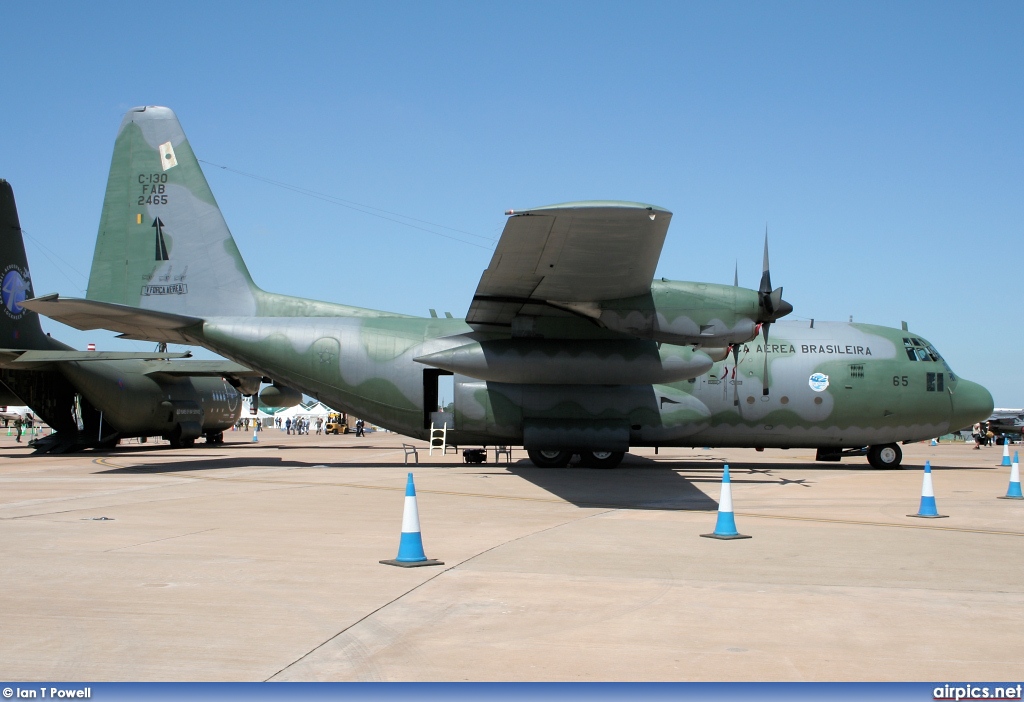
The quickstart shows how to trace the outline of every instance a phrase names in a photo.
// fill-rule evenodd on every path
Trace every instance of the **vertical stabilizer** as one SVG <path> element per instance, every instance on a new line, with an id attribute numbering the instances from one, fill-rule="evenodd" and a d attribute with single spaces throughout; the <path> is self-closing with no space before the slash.
<path id="1" fill-rule="evenodd" d="M 149 106 L 133 108 L 123 118 L 115 144 L 87 293 L 89 299 L 202 317 L 213 315 L 255 315 L 257 291 L 194 154 L 174 112 L 170 108 Z"/>
<path id="2" fill-rule="evenodd" d="M 23 349 L 51 349 L 51 342 L 42 330 L 36 313 L 22 307 L 20 303 L 34 296 L 24 243 L 12 187 L 6 180 L 0 179 L 0 302 L 0 348 Z"/>

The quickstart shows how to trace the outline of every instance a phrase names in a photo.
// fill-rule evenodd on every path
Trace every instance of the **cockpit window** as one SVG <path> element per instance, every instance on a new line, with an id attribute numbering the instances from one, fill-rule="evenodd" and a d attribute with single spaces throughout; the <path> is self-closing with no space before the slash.
<path id="1" fill-rule="evenodd" d="M 910 361 L 916 361 L 917 357 L 910 338 L 904 338 L 903 340 L 907 355 Z"/>
<path id="2" fill-rule="evenodd" d="M 919 361 L 938 362 L 942 361 L 941 356 L 935 351 L 934 347 L 918 338 L 906 337 L 903 340 L 908 359 L 912 361 Z"/>

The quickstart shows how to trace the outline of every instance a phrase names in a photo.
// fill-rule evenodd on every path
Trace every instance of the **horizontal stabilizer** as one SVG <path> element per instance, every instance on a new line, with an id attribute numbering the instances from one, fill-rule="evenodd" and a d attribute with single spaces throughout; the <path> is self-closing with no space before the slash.
<path id="1" fill-rule="evenodd" d="M 206 377 L 259 377 L 263 375 L 244 366 L 227 360 L 188 360 L 182 361 L 157 362 L 145 373 L 149 375 L 162 374 L 171 376 Z"/>
<path id="2" fill-rule="evenodd" d="M 55 364 L 70 362 L 113 361 L 138 360 L 142 361 L 191 358 L 191 352 L 173 353 L 138 352 L 105 352 L 66 350 L 36 350 L 0 349 L 0 368 L 8 368 L 14 370 L 37 370 L 47 368 Z"/>
<path id="3" fill-rule="evenodd" d="M 184 359 L 191 358 L 191 351 L 176 353 L 130 352 L 66 351 L 54 351 L 30 350 L 21 354 L 15 363 L 64 362 L 73 361 L 77 362 L 100 361 Z"/>
<path id="4" fill-rule="evenodd" d="M 109 329 L 137 339 L 157 342 L 194 343 L 185 333 L 188 328 L 200 325 L 202 320 L 195 317 L 142 309 L 119 304 L 72 298 L 61 298 L 56 293 L 24 301 L 21 306 L 80 330 Z"/>

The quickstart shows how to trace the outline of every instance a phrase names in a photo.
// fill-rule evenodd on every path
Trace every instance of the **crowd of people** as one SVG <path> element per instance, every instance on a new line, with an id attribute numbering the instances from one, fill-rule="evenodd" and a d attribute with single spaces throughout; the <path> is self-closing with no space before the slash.
<path id="1" fill-rule="evenodd" d="M 316 435 L 321 435 L 324 427 L 324 419 L 320 417 L 315 418 L 315 421 L 308 417 L 298 417 L 294 418 L 285 418 L 283 425 L 287 434 L 306 435 L 310 433 L 311 424 L 315 426 L 315 431 Z M 279 429 L 282 427 L 282 420 L 276 417 L 276 424 Z"/>
<path id="2" fill-rule="evenodd" d="M 272 419 L 272 425 L 290 435 L 309 435 L 313 430 L 317 436 L 326 433 L 328 421 L 323 417 L 288 417 L 283 419 L 279 417 Z M 235 430 L 246 431 L 252 429 L 258 432 L 263 429 L 263 419 L 254 417 L 244 417 L 239 419 L 235 426 Z M 357 437 L 365 436 L 365 421 L 359 418 L 355 423 L 354 430 Z"/>
<path id="3" fill-rule="evenodd" d="M 974 449 L 978 450 L 983 446 L 987 446 L 991 445 L 995 437 L 994 433 L 991 429 L 988 422 L 979 422 L 974 425 L 972 429 L 972 433 L 975 443 Z"/>

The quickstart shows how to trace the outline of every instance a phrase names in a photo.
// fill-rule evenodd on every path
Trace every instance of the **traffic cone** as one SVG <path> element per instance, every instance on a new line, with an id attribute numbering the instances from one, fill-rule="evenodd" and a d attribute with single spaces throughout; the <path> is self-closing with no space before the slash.
<path id="1" fill-rule="evenodd" d="M 910 517 L 929 518 L 944 518 L 949 516 L 939 514 L 937 510 L 932 481 L 930 461 L 925 462 L 921 501 L 918 514 L 906 515 Z"/>
<path id="2" fill-rule="evenodd" d="M 390 560 L 381 560 L 380 563 L 402 567 L 412 567 L 438 565 L 443 565 L 443 562 L 426 558 L 423 547 L 420 529 L 416 496 L 412 473 L 408 473 L 400 544 L 397 558 Z"/>
<path id="3" fill-rule="evenodd" d="M 1004 438 L 1003 449 L 1003 454 L 1002 461 L 1000 465 L 1006 467 L 1010 467 L 1011 463 L 1008 448 L 1009 444 Z"/>
<path id="4" fill-rule="evenodd" d="M 736 529 L 731 494 L 731 484 L 728 463 L 724 467 L 722 485 L 715 531 L 709 534 L 700 534 L 701 537 L 727 540 L 752 538 L 751 536 L 739 534 Z"/>
<path id="5" fill-rule="evenodd" d="M 1011 499 L 1020 500 L 1024 499 L 1021 488 L 1019 472 L 1019 466 L 1018 453 L 1016 450 L 1014 453 L 1008 490 L 1006 495 L 998 499 Z"/>
<path id="6" fill-rule="evenodd" d="M 258 443 L 259 441 L 258 434 L 256 429 L 254 426 L 253 433 L 253 434 L 251 442 L 254 443 Z"/>
<path id="7" fill-rule="evenodd" d="M 937 440 L 933 438 L 932 440 L 931 438 L 930 446 L 932 446 L 933 447 L 938 445 L 938 444 Z"/>

